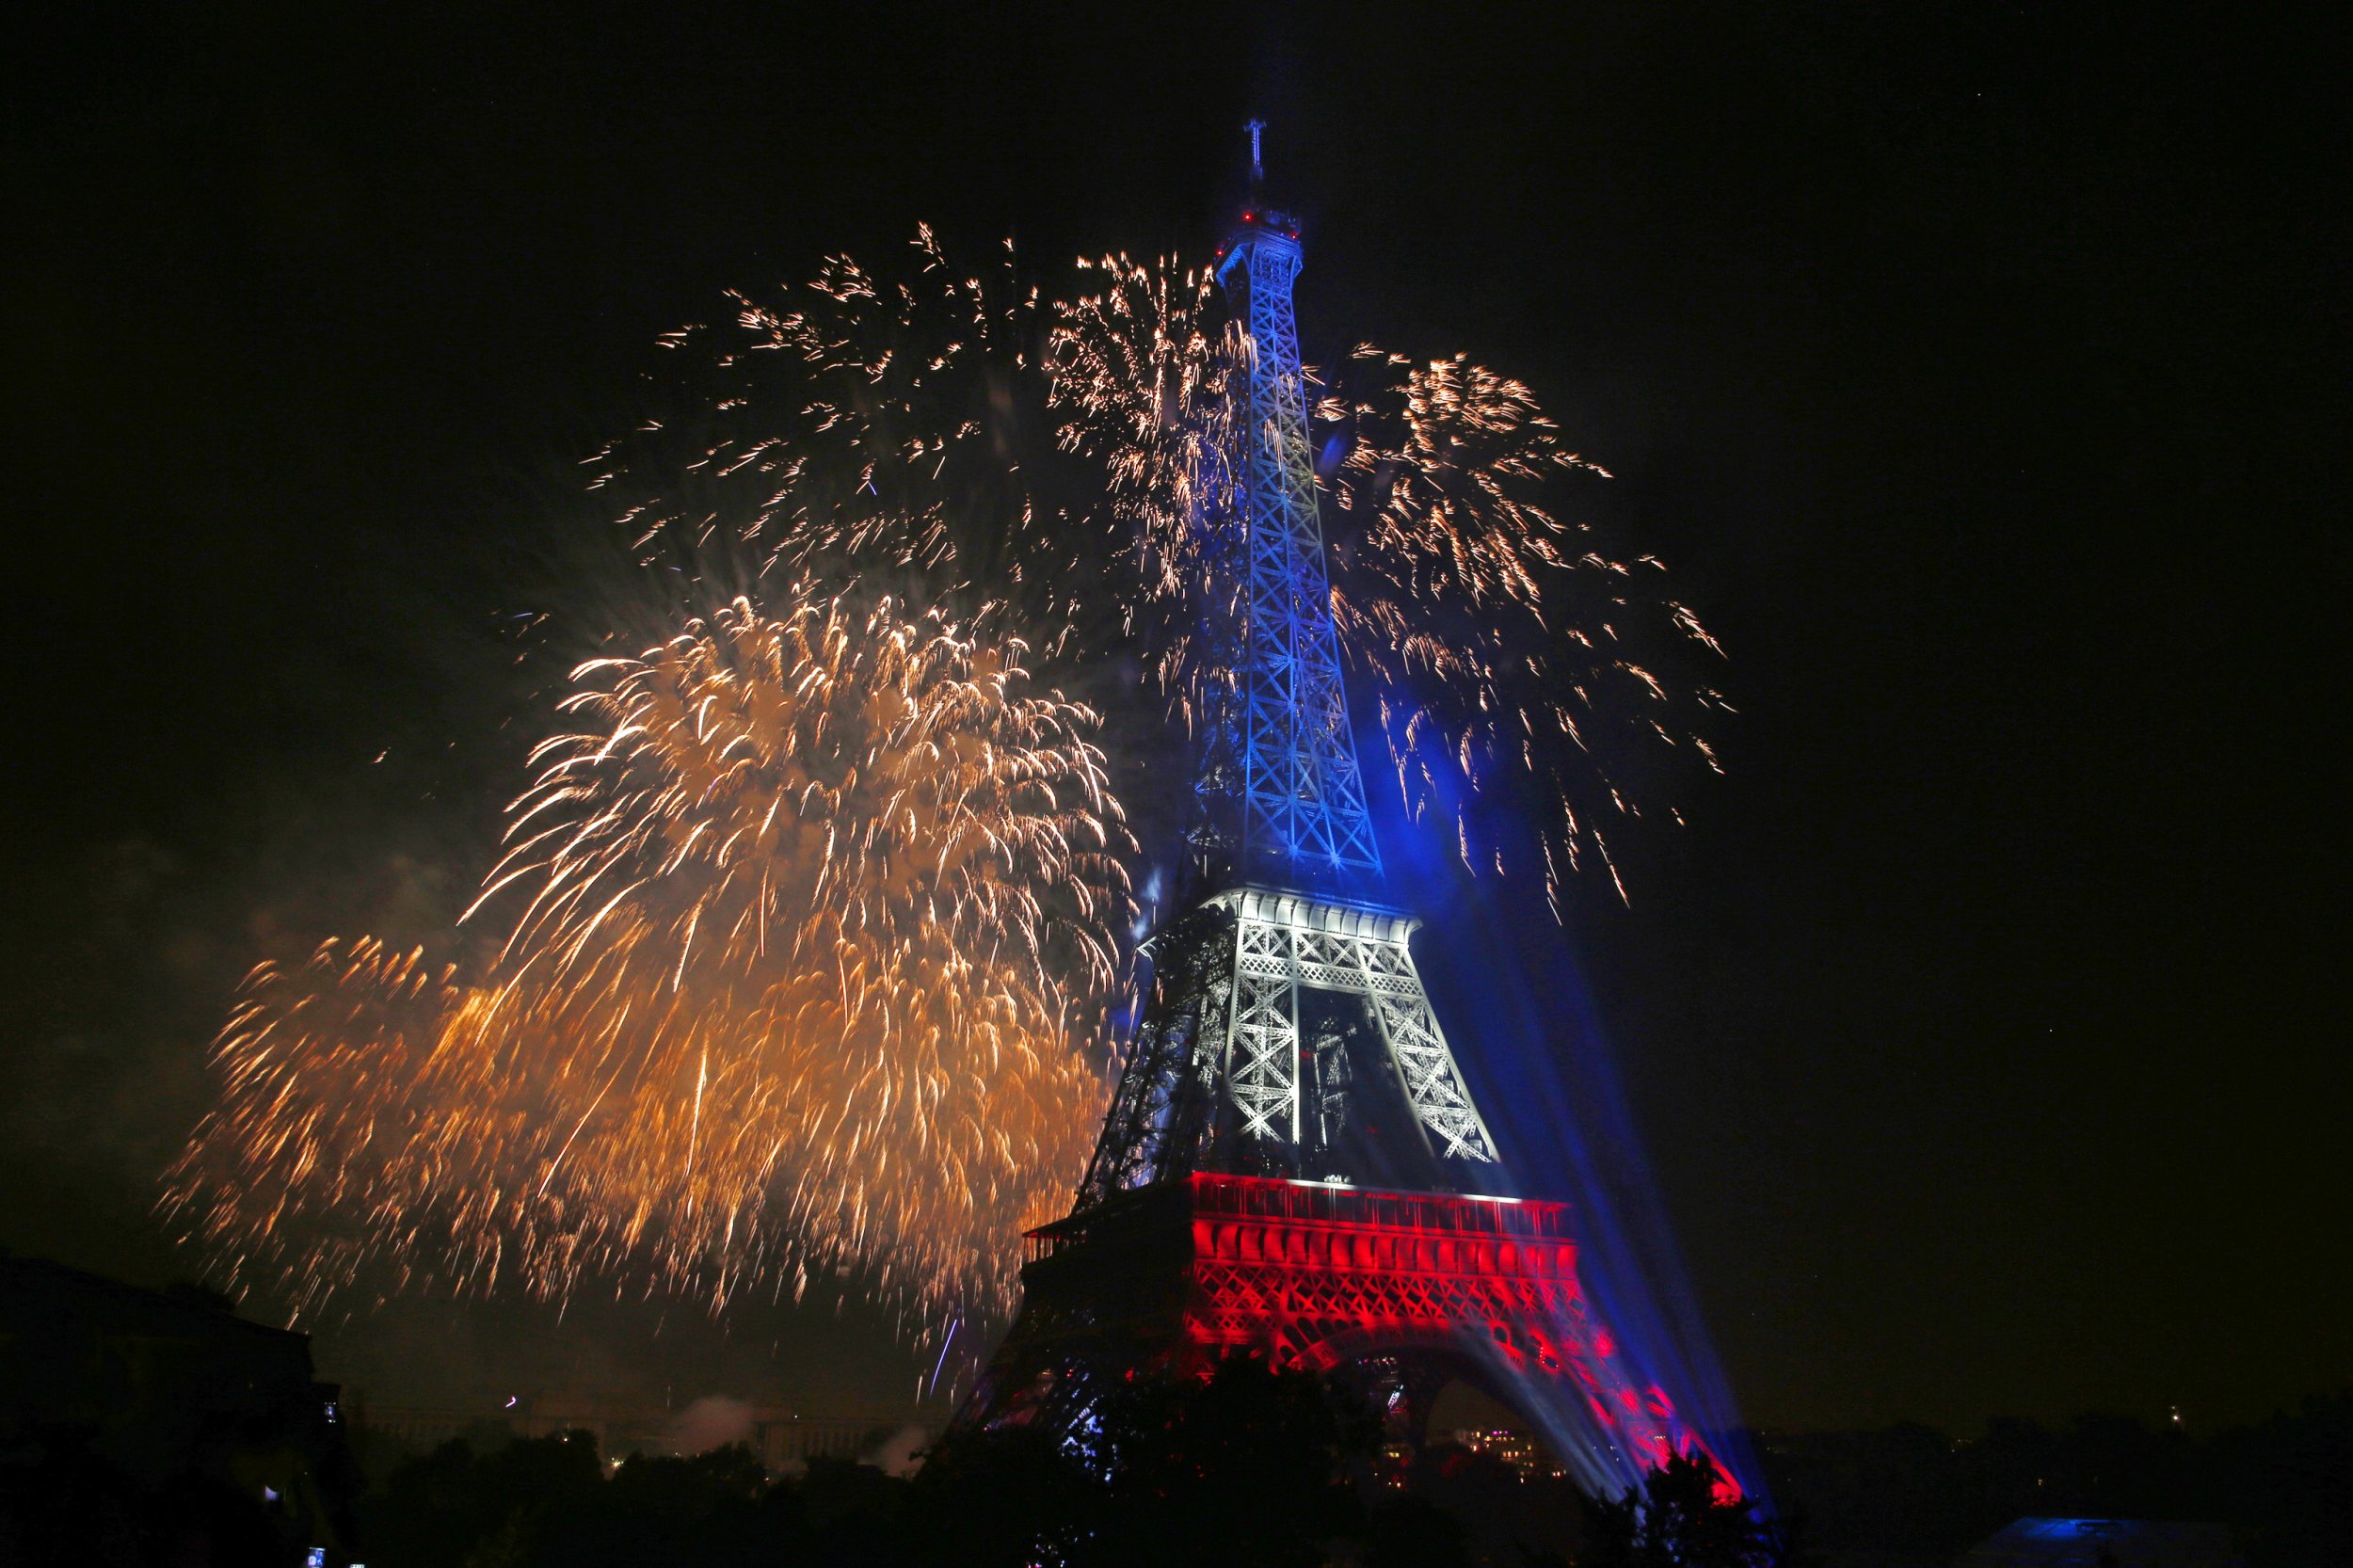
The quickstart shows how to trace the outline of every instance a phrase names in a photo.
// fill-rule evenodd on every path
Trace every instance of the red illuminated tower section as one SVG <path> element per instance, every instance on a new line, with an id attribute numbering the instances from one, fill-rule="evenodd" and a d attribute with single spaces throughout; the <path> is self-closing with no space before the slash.
<path id="1" fill-rule="evenodd" d="M 1096 1204 L 1030 1235 L 1023 1317 L 992 1368 L 982 1403 L 994 1419 L 1021 1419 L 1083 1405 L 1091 1379 L 1136 1367 L 1205 1373 L 1219 1355 L 1241 1352 L 1353 1382 L 1399 1416 L 1417 1442 L 1437 1391 L 1460 1379 L 1519 1410 L 1591 1483 L 1613 1489 L 1689 1442 L 1663 1392 L 1635 1386 L 1619 1372 L 1617 1347 L 1586 1301 L 1566 1205 L 1480 1195 L 1373 1190 L 1289 1179 L 1198 1172 Z"/>
<path id="2" fill-rule="evenodd" d="M 1632 1379 L 1581 1285 L 1567 1206 L 1506 1196 L 1510 1180 L 1424 988 L 1409 946 L 1417 920 L 1377 900 L 1382 871 L 1348 719 L 1326 567 L 1290 287 L 1305 262 L 1297 220 L 1263 201 L 1253 125 L 1254 197 L 1220 253 L 1220 275 L 1243 331 L 1237 446 L 1224 460 L 1239 481 L 1235 515 L 1203 521 L 1238 552 L 1234 615 L 1204 638 L 1230 653 L 1232 680 L 1213 683 L 1195 784 L 1199 894 L 1146 943 L 1152 981 L 1097 1147 L 1070 1216 L 1030 1234 L 1022 1309 L 961 1419 L 1080 1426 L 1100 1380 L 1151 1368 L 1194 1372 L 1237 1351 L 1353 1382 L 1418 1434 L 1437 1390 L 1460 1378 L 1521 1410 L 1591 1485 L 1617 1491 L 1692 1439 L 1663 1394 Z"/>

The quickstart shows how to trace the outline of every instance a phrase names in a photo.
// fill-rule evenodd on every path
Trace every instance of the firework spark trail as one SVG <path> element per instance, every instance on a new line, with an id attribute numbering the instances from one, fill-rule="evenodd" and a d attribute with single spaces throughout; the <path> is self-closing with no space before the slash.
<path id="1" fill-rule="evenodd" d="M 414 1251 L 435 1174 L 422 1138 L 431 1107 L 420 1096 L 387 1091 L 426 1075 L 444 1022 L 464 1001 L 452 967 L 428 966 L 419 953 L 395 953 L 375 940 L 328 940 L 298 967 L 264 963 L 250 973 L 214 1049 L 221 1099 L 168 1177 L 168 1208 L 200 1208 L 194 1228 L 235 1253 L 236 1271 L 294 1282 L 300 1306 L 311 1306 L 379 1248 L 395 1255 Z"/>
<path id="2" fill-rule="evenodd" d="M 1213 274 L 1165 260 L 1149 266 L 1114 255 L 1079 267 L 1101 280 L 1098 291 L 1056 307 L 1047 365 L 1059 445 L 1100 463 L 1126 566 L 1121 629 L 1151 656 L 1151 676 L 1188 734 L 1206 719 L 1210 688 L 1232 680 L 1241 579 L 1242 499 L 1233 456 L 1241 392 L 1241 346 L 1233 328 L 1216 323 L 1219 290 Z"/>
<path id="3" fill-rule="evenodd" d="M 257 968 L 216 1049 L 226 1094 L 171 1175 L 167 1206 L 246 1276 L 284 1285 L 312 1307 L 379 1261 L 430 1282 L 488 1290 L 511 1276 L 544 1297 L 562 1297 L 587 1269 L 701 1294 L 716 1308 L 745 1284 L 856 1269 L 877 1293 L 936 1320 L 950 1306 L 1001 1307 L 1012 1288 L 1013 1240 L 1074 1184 L 1101 1096 L 1082 1022 L 1112 977 L 1113 953 L 1099 936 L 1127 916 L 1126 836 L 1084 707 L 1024 692 L 1020 644 L 974 640 L 935 616 L 905 619 L 888 600 L 867 616 L 805 595 L 775 616 L 741 601 L 640 656 L 585 664 L 563 708 L 580 728 L 539 747 L 536 782 L 513 806 L 509 847 L 470 919 L 507 910 L 504 946 L 475 985 L 371 943 L 327 943 L 300 969 Z"/>
<path id="4" fill-rule="evenodd" d="M 1095 466 L 1066 459 L 1053 441 L 1039 357 L 1048 339 L 1047 309 L 1037 290 L 1020 284 L 1010 250 L 969 274 L 954 267 L 925 228 L 907 276 L 885 280 L 845 256 L 829 259 L 813 280 L 772 305 L 731 293 L 732 320 L 719 328 L 687 328 L 663 340 L 682 357 L 665 414 L 592 457 L 592 488 L 622 499 L 618 520 L 640 559 L 709 577 L 874 583 L 918 602 L 952 602 L 968 615 L 1000 605 L 1045 636 L 1049 657 L 1057 632 L 1111 605 L 1118 552 L 1100 536 L 1112 521 Z"/>
<path id="5" fill-rule="evenodd" d="M 1365 344 L 1351 366 L 1372 370 L 1362 391 L 1326 398 L 1318 414 L 1349 440 L 1330 484 L 1339 511 L 1355 523 L 1334 576 L 1333 609 L 1351 657 L 1373 674 L 1384 733 L 1409 808 L 1454 800 L 1458 846 L 1466 865 L 1503 873 L 1523 847 L 1542 854 L 1547 892 L 1558 909 L 1561 876 L 1595 859 L 1626 895 L 1607 840 L 1616 820 L 1641 814 L 1633 775 L 1676 750 L 1721 771 L 1697 719 L 1728 706 L 1712 686 L 1685 680 L 1673 687 L 1644 661 L 1695 646 L 1721 657 L 1721 648 L 1689 610 L 1663 593 L 1665 567 L 1654 556 L 1608 554 L 1589 529 L 1563 521 L 1545 503 L 1548 479 L 1606 471 L 1565 449 L 1528 387 L 1458 357 L 1418 364 Z M 1517 775 L 1553 803 L 1549 822 L 1530 845 L 1515 842 L 1509 811 L 1470 814 L 1480 792 Z"/>

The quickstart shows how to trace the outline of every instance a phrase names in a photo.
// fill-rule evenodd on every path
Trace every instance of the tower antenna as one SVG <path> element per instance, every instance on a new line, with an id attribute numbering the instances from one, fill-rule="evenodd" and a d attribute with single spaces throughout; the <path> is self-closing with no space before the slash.
<path id="1" fill-rule="evenodd" d="M 1251 137 L 1253 181 L 1263 183 L 1261 137 L 1266 123 L 1263 120 L 1252 119 L 1246 126 Z"/>

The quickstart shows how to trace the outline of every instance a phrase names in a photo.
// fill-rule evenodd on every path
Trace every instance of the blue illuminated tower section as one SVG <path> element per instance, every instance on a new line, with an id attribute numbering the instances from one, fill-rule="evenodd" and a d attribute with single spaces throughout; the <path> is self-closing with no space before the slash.
<path id="1" fill-rule="evenodd" d="M 1211 832 L 1239 836 L 1230 846 L 1243 874 L 1269 875 L 1293 886 L 1364 890 L 1382 873 L 1349 721 L 1319 514 L 1292 291 L 1305 258 L 1293 218 L 1253 202 L 1225 249 L 1218 275 L 1243 327 L 1244 381 L 1235 457 L 1243 497 L 1241 625 L 1232 705 L 1209 741 L 1197 787 Z M 1254 173 L 1258 126 L 1253 123 Z"/>

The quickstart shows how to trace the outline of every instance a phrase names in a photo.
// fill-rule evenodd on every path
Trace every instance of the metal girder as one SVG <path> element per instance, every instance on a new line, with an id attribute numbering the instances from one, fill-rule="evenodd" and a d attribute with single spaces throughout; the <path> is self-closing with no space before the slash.
<path id="1" fill-rule="evenodd" d="M 1212 895 L 1152 944 L 1157 975 L 1079 1200 L 1082 1210 L 1115 1193 L 1214 1167 L 1249 1163 L 1248 1155 L 1273 1154 L 1275 1164 L 1295 1163 L 1307 1111 L 1300 1075 L 1302 992 L 1316 991 L 1363 998 L 1433 1153 L 1446 1159 L 1497 1162 L 1497 1147 L 1463 1080 L 1409 951 L 1416 920 L 1392 910 L 1246 886 Z M 1233 1145 L 1209 1146 L 1220 1124 Z"/>
<path id="2" fill-rule="evenodd" d="M 1318 885 L 1349 885 L 1381 873 L 1349 719 L 1321 527 L 1291 293 L 1304 256 L 1295 237 L 1276 228 L 1243 228 L 1219 274 L 1241 311 L 1246 333 L 1246 404 L 1238 426 L 1245 519 L 1241 644 L 1234 701 L 1220 717 L 1227 733 L 1211 738 L 1199 788 L 1209 814 L 1237 813 L 1241 864 Z"/>
<path id="3" fill-rule="evenodd" d="M 1232 1032 L 1227 1083 L 1245 1137 L 1299 1143 L 1303 1108 L 1299 1073 L 1298 993 L 1302 987 L 1366 997 L 1416 1112 L 1440 1157 L 1494 1162 L 1498 1159 L 1491 1135 L 1469 1096 L 1411 956 L 1408 940 L 1418 921 L 1395 912 L 1247 887 L 1216 895 L 1209 902 L 1233 909 L 1236 916 Z"/>
<path id="4" fill-rule="evenodd" d="M 1149 944 L 1155 978 L 1079 1199 L 1082 1210 L 1116 1193 L 1210 1168 L 1304 1169 L 1311 1112 L 1301 1066 L 1303 994 L 1320 992 L 1359 998 L 1433 1156 L 1493 1162 L 1497 1151 L 1463 1081 L 1409 952 L 1410 918 L 1345 900 L 1377 883 L 1382 871 L 1349 719 L 1321 525 L 1291 291 L 1304 259 L 1294 225 L 1281 214 L 1253 209 L 1230 242 L 1218 271 L 1245 329 L 1243 395 L 1231 458 L 1241 488 L 1241 528 L 1210 536 L 1220 548 L 1240 547 L 1238 594 L 1204 629 L 1233 678 L 1205 693 L 1208 731 L 1195 781 L 1204 848 L 1236 851 L 1232 872 L 1325 891 L 1310 896 L 1246 883 L 1203 899 Z"/>
<path id="5" fill-rule="evenodd" d="M 1232 982 L 1230 914 L 1221 908 L 1196 907 L 1148 944 L 1154 968 L 1152 984 L 1095 1154 L 1079 1193 L 1078 1208 L 1089 1208 L 1112 1194 L 1190 1171 L 1214 1117 L 1218 1071 L 1223 1059 Z"/>
<path id="6" fill-rule="evenodd" d="M 1204 1373 L 1226 1354 L 1261 1353 L 1275 1367 L 1365 1381 L 1391 1375 L 1425 1394 L 1464 1378 L 1534 1421 L 1588 1490 L 1606 1495 L 1641 1483 L 1646 1468 L 1705 1445 L 1660 1387 L 1644 1382 L 1587 1295 L 1564 1204 L 1347 1187 L 1249 1176 L 1200 1173 L 1125 1194 L 1032 1234 L 1021 1315 L 982 1376 L 957 1424 L 968 1430 L 1032 1422 L 1083 1445 L 1091 1402 L 1112 1382 L 1149 1371 Z"/>

